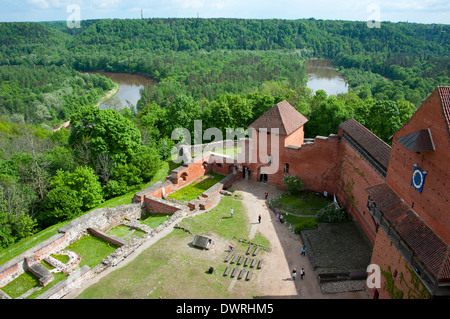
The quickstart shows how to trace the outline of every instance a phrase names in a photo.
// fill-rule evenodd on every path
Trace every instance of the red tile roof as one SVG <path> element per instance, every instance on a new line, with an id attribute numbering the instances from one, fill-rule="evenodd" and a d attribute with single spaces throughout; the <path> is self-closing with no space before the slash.
<path id="1" fill-rule="evenodd" d="M 448 252 L 449 247 L 392 189 L 386 183 L 366 188 L 366 190 L 373 201 L 374 201 L 390 224 L 409 247 L 430 273 L 438 280 L 446 280 L 450 279 L 450 265 Z"/>
<path id="2" fill-rule="evenodd" d="M 289 135 L 304 125 L 308 120 L 291 105 L 286 101 L 282 101 L 271 108 L 265 113 L 251 124 L 250 123 L 249 127 L 257 129 L 266 129 L 269 131 L 273 128 L 279 128 L 279 135 Z"/>
<path id="3" fill-rule="evenodd" d="M 340 126 L 343 130 L 348 135 L 356 142 L 373 158 L 387 170 L 389 162 L 391 147 L 382 140 L 368 129 L 364 126 L 354 119 L 349 119 L 341 124 Z"/>
<path id="4" fill-rule="evenodd" d="M 441 104 L 443 109 L 444 115 L 447 121 L 448 128 L 450 129 L 450 86 L 438 86 L 438 90 L 441 101 Z"/>

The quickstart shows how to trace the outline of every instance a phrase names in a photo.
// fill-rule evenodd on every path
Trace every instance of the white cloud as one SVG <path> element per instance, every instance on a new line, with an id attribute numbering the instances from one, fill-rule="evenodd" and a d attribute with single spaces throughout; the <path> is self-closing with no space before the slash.
<path id="1" fill-rule="evenodd" d="M 92 6 L 97 7 L 104 9 L 112 8 L 117 6 L 120 2 L 120 0 L 93 0 L 95 1 L 91 1 L 95 4 Z"/>
<path id="2" fill-rule="evenodd" d="M 382 10 L 384 9 L 387 11 L 396 11 L 400 12 L 411 11 L 423 11 L 421 12 L 429 11 L 450 10 L 450 2 L 446 0 L 394 0 L 396 1 L 388 0 L 377 0 L 379 1 L 374 0 L 373 2 L 379 5 Z"/>
<path id="3" fill-rule="evenodd" d="M 48 8 L 49 8 L 49 3 L 45 0 L 29 0 L 29 2 L 43 9 Z"/>

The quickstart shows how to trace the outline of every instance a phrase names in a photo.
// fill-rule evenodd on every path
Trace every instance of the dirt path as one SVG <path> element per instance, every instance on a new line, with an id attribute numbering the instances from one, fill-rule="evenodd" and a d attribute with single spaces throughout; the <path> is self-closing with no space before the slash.
<path id="1" fill-rule="evenodd" d="M 308 257 L 300 255 L 303 245 L 301 237 L 292 233 L 286 224 L 282 224 L 276 220 L 274 215 L 267 206 L 264 197 L 266 190 L 269 194 L 268 199 L 277 197 L 284 192 L 270 185 L 244 180 L 242 180 L 233 185 L 232 189 L 241 191 L 244 199 L 243 202 L 246 207 L 251 226 L 250 240 L 255 235 L 257 231 L 261 232 L 271 243 L 271 251 L 265 254 L 264 261 L 264 266 L 261 273 L 258 277 L 259 283 L 263 290 L 264 295 L 276 297 L 325 299 L 330 298 L 355 299 L 367 298 L 367 294 L 363 291 L 331 294 L 322 294 L 317 277 L 313 274 L 314 269 Z M 297 273 L 296 281 L 291 280 L 291 273 L 295 266 Z M 305 271 L 305 277 L 301 279 L 299 274 L 302 267 Z M 258 223 L 258 215 L 261 214 L 261 223 Z"/>

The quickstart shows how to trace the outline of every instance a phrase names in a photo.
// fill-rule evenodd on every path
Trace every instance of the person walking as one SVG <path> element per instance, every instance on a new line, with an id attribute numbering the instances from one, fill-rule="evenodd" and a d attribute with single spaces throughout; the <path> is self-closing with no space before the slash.
<path id="1" fill-rule="evenodd" d="M 301 251 L 301 255 L 305 256 L 306 251 L 306 247 L 304 245 Z"/>
<path id="2" fill-rule="evenodd" d="M 294 268 L 292 272 L 292 280 L 295 280 L 297 272 L 296 273 L 296 268 Z"/>
<path id="3" fill-rule="evenodd" d="M 234 212 L 232 207 L 231 206 L 230 211 L 231 218 L 233 218 L 233 214 Z"/>
<path id="4" fill-rule="evenodd" d="M 265 200 L 269 199 L 268 198 L 268 193 L 266 190 L 265 195 Z"/>
<path id="5" fill-rule="evenodd" d="M 278 212 L 276 216 L 277 221 L 281 220 L 280 219 L 280 216 Z"/>
<path id="6" fill-rule="evenodd" d="M 261 223 L 261 215 L 259 214 L 258 218 L 258 222 Z"/>
<path id="7" fill-rule="evenodd" d="M 301 279 L 303 280 L 303 276 L 305 275 L 305 272 L 303 268 L 302 268 L 300 272 Z"/>

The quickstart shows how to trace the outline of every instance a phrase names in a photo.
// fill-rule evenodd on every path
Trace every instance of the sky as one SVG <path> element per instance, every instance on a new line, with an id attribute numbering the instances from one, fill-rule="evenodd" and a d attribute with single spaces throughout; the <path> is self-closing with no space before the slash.
<path id="1" fill-rule="evenodd" d="M 405 22 L 450 24 L 450 0 L 89 0 L 0 0 L 0 22 L 27 21 L 33 21 L 80 20 L 113 18 L 124 19 L 133 19 L 140 18 L 142 8 L 144 18 L 190 18 L 194 17 L 207 18 L 298 19 L 311 18 L 328 20 L 377 21 Z"/>

